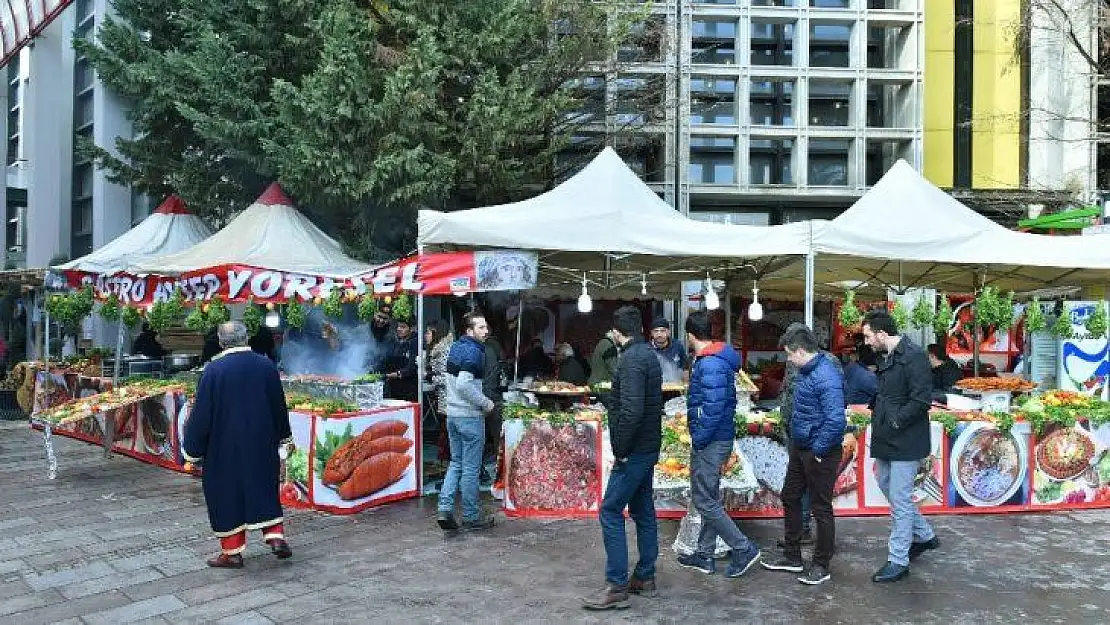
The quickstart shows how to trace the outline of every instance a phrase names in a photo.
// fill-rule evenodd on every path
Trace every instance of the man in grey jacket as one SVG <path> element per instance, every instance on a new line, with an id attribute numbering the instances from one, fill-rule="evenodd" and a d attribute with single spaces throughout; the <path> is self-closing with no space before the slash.
<path id="1" fill-rule="evenodd" d="M 485 360 L 484 342 L 489 333 L 486 321 L 480 312 L 472 312 L 464 316 L 465 335 L 451 345 L 446 366 L 447 422 L 451 459 L 439 497 L 437 523 L 445 532 L 459 529 L 454 513 L 456 491 L 461 492 L 463 513 L 462 529 L 477 530 L 492 527 L 494 523 L 492 517 L 482 518 L 479 502 L 479 479 L 485 435 L 485 415 L 494 409 L 495 403 L 483 394 L 483 379 Z"/>

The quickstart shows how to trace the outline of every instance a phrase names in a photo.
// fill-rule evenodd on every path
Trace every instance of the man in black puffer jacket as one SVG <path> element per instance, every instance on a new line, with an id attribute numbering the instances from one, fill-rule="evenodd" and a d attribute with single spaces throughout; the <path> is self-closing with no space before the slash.
<path id="1" fill-rule="evenodd" d="M 599 513 L 607 559 L 606 585 L 599 593 L 582 598 L 584 608 L 599 610 L 629 607 L 629 592 L 648 596 L 655 596 L 655 566 L 658 555 L 658 530 L 653 495 L 654 468 L 659 458 L 663 407 L 661 366 L 653 350 L 643 340 L 643 322 L 640 310 L 631 306 L 623 306 L 614 313 L 613 326 L 615 341 L 620 348 L 619 362 L 608 407 L 611 445 L 615 460 Z M 625 508 L 636 525 L 639 560 L 630 579 L 624 513 Z"/>

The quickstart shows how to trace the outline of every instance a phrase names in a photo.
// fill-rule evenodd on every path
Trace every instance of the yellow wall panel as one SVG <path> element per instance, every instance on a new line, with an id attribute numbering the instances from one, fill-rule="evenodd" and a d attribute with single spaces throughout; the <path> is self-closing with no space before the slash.
<path id="1" fill-rule="evenodd" d="M 953 183 L 953 136 L 954 114 L 953 110 L 954 90 L 953 70 L 954 64 L 954 3 L 950 1 L 939 2 L 931 1 L 926 3 L 924 25 L 924 108 L 923 173 L 928 180 L 940 187 L 951 187 Z"/>
<path id="2" fill-rule="evenodd" d="M 1020 69 L 1015 60 L 1010 29 L 1020 16 L 1021 0 L 976 0 L 974 4 L 974 61 L 972 157 L 972 187 L 977 188 L 1017 188 L 1021 183 L 1021 74 Z"/>

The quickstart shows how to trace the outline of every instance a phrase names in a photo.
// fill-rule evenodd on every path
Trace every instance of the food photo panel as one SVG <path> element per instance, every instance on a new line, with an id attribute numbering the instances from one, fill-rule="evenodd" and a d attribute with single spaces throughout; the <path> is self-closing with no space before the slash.
<path id="1" fill-rule="evenodd" d="M 948 493 L 952 507 L 983 508 L 1025 505 L 1029 503 L 1028 446 L 1030 429 L 1028 423 L 1014 423 L 1010 431 L 1006 433 L 989 422 L 962 422 L 957 425 L 955 433 L 949 438 L 948 476 Z"/>
<path id="2" fill-rule="evenodd" d="M 593 511 L 598 508 L 601 489 L 598 454 L 599 436 L 598 423 L 584 421 L 566 424 L 552 424 L 543 419 L 505 421 L 504 428 L 507 477 L 505 507 L 510 510 L 565 512 L 569 513 Z"/>
<path id="3" fill-rule="evenodd" d="M 405 412 L 393 412 L 342 418 L 328 418 L 316 417 L 313 468 L 313 497 L 315 505 L 342 508 L 356 508 L 373 502 L 417 490 L 417 466 L 415 450 L 416 443 L 410 409 Z"/>
<path id="4" fill-rule="evenodd" d="M 931 453 L 922 463 L 914 482 L 912 501 L 923 508 L 942 507 L 945 502 L 943 462 L 944 438 L 944 426 L 935 422 L 930 422 Z M 865 434 L 867 448 L 863 462 L 864 492 L 864 506 L 870 508 L 889 508 L 889 502 L 879 487 L 875 462 L 870 454 L 872 429 L 868 427 Z"/>
<path id="5" fill-rule="evenodd" d="M 1078 422 L 1075 426 L 1067 427 L 1054 424 L 1047 426 L 1042 436 L 1036 438 L 1034 449 L 1034 460 L 1032 505 L 1049 508 L 1110 501 L 1110 454 L 1106 438 L 1100 437 L 1085 424 Z"/>

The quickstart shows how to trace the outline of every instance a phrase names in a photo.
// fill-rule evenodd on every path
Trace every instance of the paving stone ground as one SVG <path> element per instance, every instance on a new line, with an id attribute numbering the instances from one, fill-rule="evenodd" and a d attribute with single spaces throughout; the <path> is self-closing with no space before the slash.
<path id="1" fill-rule="evenodd" d="M 398 503 L 350 517 L 298 512 L 289 515 L 288 528 L 296 556 L 288 562 L 276 562 L 259 543 L 251 546 L 245 571 L 206 570 L 204 559 L 214 551 L 199 481 L 126 458 L 104 459 L 99 448 L 60 438 L 58 479 L 47 481 L 40 436 L 19 423 L 0 422 L 0 623 L 240 623 L 517 623 L 521 622 L 954 623 L 1110 623 L 1110 512 L 936 517 L 942 549 L 924 556 L 904 583 L 877 587 L 868 578 L 885 557 L 887 519 L 839 519 L 839 547 L 831 582 L 817 588 L 803 587 L 788 576 L 755 569 L 741 580 L 695 574 L 676 567 L 670 547 L 678 524 L 664 521 L 661 527 L 660 598 L 634 601 L 631 610 L 600 615 L 582 612 L 575 597 L 601 583 L 603 564 L 599 527 L 591 520 L 508 520 L 486 534 L 445 540 L 432 521 L 434 499 Z M 762 545 L 770 548 L 781 528 L 777 522 L 742 522 L 741 527 Z"/>

